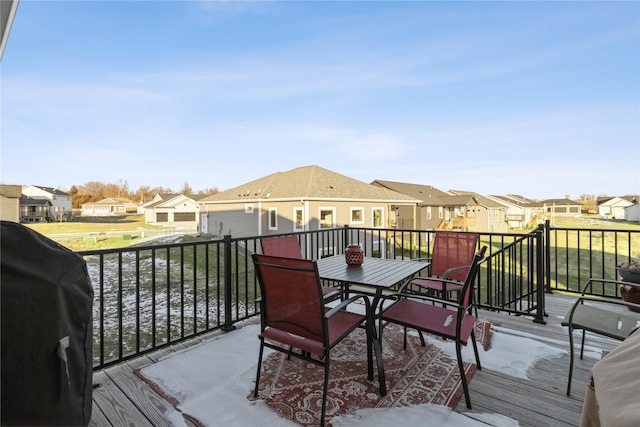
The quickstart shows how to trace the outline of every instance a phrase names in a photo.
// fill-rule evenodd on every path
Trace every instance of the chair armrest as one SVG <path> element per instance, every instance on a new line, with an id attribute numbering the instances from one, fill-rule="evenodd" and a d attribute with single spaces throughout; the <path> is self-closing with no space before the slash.
<path id="1" fill-rule="evenodd" d="M 578 299 L 574 305 L 574 307 L 579 304 L 585 301 L 591 301 L 600 303 L 618 305 L 625 306 L 636 309 L 640 309 L 640 304 L 622 300 L 623 299 L 619 299 L 604 297 L 598 297 L 585 295 L 578 298 Z M 640 321 L 640 314 L 639 317 L 639 323 Z"/>
<path id="2" fill-rule="evenodd" d="M 448 279 L 449 275 L 453 272 L 457 270 L 464 269 L 468 269 L 472 266 L 470 265 L 466 265 L 462 266 L 459 266 L 450 268 L 445 271 L 443 275 L 443 279 Z"/>
<path id="3" fill-rule="evenodd" d="M 589 287 L 593 286 L 592 283 L 612 284 L 620 286 L 628 286 L 636 288 L 640 288 L 640 283 L 626 282 L 627 281 L 606 279 L 590 278 L 587 282 L 582 288 L 581 295 L 588 295 L 586 291 Z"/>
<path id="4" fill-rule="evenodd" d="M 586 293 L 587 289 L 592 286 L 593 282 L 598 283 L 611 284 L 623 286 L 629 286 L 640 289 L 640 284 L 608 279 L 598 279 L 590 278 L 583 287 L 581 295 L 577 299 L 562 323 L 565 326 L 572 324 L 574 314 L 577 308 L 586 301 L 592 301 L 604 305 L 609 304 L 614 305 L 625 306 L 632 309 L 640 310 L 640 304 L 633 303 L 616 298 L 608 297 L 603 297 L 592 295 Z M 640 322 L 640 315 L 638 315 L 639 320 Z"/>
<path id="5" fill-rule="evenodd" d="M 369 300 L 367 296 L 362 294 L 357 294 L 347 299 L 342 301 L 337 305 L 324 314 L 325 318 L 329 318 L 359 299 L 363 299 L 365 303 L 366 316 L 369 318 L 371 314 L 371 305 Z"/>
<path id="6" fill-rule="evenodd" d="M 436 297 L 429 296 L 425 295 L 408 293 L 401 292 L 397 292 L 392 295 L 398 298 L 398 299 L 403 298 L 410 299 L 419 300 L 427 302 L 432 302 L 442 306 L 452 307 L 457 309 L 463 307 L 455 301 L 451 300 L 447 300 Z"/>
<path id="7" fill-rule="evenodd" d="M 433 277 L 414 277 L 414 279 L 428 279 L 429 281 L 438 282 L 442 284 L 443 290 L 447 283 L 457 286 L 462 286 L 462 283 L 458 281 L 443 278 Z M 409 280 L 399 288 L 397 294 L 412 295 L 414 294 L 409 294 L 405 292 L 407 287 L 411 284 L 411 280 Z"/>

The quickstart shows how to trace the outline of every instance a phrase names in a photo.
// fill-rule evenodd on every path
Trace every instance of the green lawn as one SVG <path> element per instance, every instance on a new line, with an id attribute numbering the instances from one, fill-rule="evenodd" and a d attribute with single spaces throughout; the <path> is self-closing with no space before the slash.
<path id="1" fill-rule="evenodd" d="M 95 217 L 88 217 L 78 216 L 71 222 L 51 223 L 25 224 L 29 227 L 42 234 L 83 233 L 100 232 L 143 229 L 161 229 L 164 227 L 145 224 L 144 215 L 126 215 L 121 216 Z"/>
<path id="2" fill-rule="evenodd" d="M 24 224 L 28 227 L 52 239 L 74 251 L 79 251 L 127 247 L 141 242 L 143 235 L 146 237 L 173 234 L 175 229 L 145 223 L 144 215 L 123 215 L 121 216 L 95 217 L 86 217 L 78 216 L 71 222 L 51 223 Z"/>

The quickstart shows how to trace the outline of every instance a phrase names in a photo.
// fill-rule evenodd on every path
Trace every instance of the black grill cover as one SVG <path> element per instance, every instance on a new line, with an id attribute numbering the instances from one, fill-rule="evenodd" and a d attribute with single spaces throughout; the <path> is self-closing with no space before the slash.
<path id="1" fill-rule="evenodd" d="M 85 263 L 82 257 L 34 231 L 17 223 L 2 221 L 0 254 L 1 266 L 1 410 L 0 414 L 2 425 L 20 425 L 27 426 L 46 425 L 67 426 L 88 425 L 91 417 L 92 401 L 92 317 L 93 292 Z"/>

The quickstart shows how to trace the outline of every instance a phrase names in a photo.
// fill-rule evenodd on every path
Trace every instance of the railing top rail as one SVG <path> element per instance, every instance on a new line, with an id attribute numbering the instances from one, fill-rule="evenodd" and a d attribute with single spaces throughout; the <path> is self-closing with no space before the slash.
<path id="1" fill-rule="evenodd" d="M 581 228 L 565 227 L 561 227 L 550 225 L 549 228 L 550 230 L 567 231 L 571 231 L 594 232 L 599 232 L 606 233 L 604 232 L 619 233 L 640 233 L 640 229 L 612 229 L 590 228 Z"/>
<path id="2" fill-rule="evenodd" d="M 142 251 L 181 247 L 185 247 L 210 244 L 215 243 L 223 244 L 223 239 L 212 239 L 208 240 L 185 242 L 175 242 L 158 244 L 140 245 L 130 246 L 121 248 L 101 249 L 78 251 L 77 252 L 80 256 L 85 256 L 105 254 L 112 254 L 122 252 Z M 235 240 L 247 240 L 245 238 Z"/>

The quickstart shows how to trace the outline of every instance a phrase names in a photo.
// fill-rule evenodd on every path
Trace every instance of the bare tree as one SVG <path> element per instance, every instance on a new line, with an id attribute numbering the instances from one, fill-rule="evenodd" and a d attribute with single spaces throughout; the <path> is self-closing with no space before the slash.
<path id="1" fill-rule="evenodd" d="M 118 197 L 118 198 L 122 197 L 127 198 L 129 198 L 129 186 L 127 181 L 120 178 L 116 184 L 119 190 Z"/>
<path id="2" fill-rule="evenodd" d="M 213 195 L 218 193 L 219 191 L 217 187 L 213 187 L 211 188 L 207 188 L 203 190 L 198 191 L 197 195 Z"/>
<path id="3" fill-rule="evenodd" d="M 146 202 L 152 199 L 155 195 L 152 191 L 150 186 L 146 185 L 147 186 L 142 186 L 138 188 L 135 193 L 137 199 L 141 202 Z"/>
<path id="4" fill-rule="evenodd" d="M 103 197 L 104 193 L 104 188 L 105 184 L 101 182 L 97 181 L 90 181 L 82 185 L 78 186 L 78 190 L 79 194 L 91 195 L 98 197 Z"/>
<path id="5" fill-rule="evenodd" d="M 156 193 L 165 194 L 173 194 L 174 192 L 173 190 L 169 188 L 165 188 L 161 186 L 156 186 L 158 187 L 154 187 L 150 190 L 153 195 L 158 194 Z"/>
<path id="6" fill-rule="evenodd" d="M 190 195 L 193 194 L 193 191 L 188 182 L 184 182 L 183 186 L 180 192 L 180 194 L 186 195 Z"/>
<path id="7" fill-rule="evenodd" d="M 110 184 L 105 184 L 103 190 L 103 195 L 104 197 L 113 198 L 120 198 L 120 191 L 119 187 L 115 184 L 109 183 Z"/>

